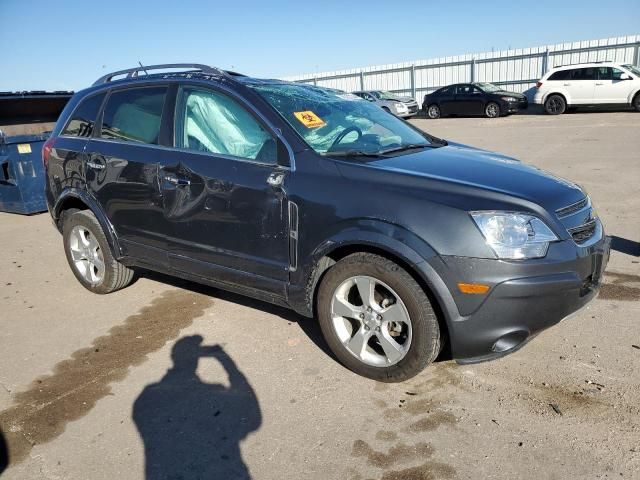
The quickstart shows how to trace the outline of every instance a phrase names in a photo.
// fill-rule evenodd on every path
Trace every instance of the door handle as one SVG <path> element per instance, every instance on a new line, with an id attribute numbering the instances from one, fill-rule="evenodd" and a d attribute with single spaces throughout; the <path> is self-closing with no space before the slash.
<path id="1" fill-rule="evenodd" d="M 191 184 L 190 180 L 184 178 L 180 178 L 174 175 L 164 175 L 164 180 L 174 185 L 179 186 L 188 186 Z"/>
<path id="2" fill-rule="evenodd" d="M 598 83 L 598 82 L 594 85 L 598 86 L 602 86 L 604 84 L 602 83 Z"/>
<path id="3" fill-rule="evenodd" d="M 564 83 L 563 86 L 571 86 L 571 83 Z"/>

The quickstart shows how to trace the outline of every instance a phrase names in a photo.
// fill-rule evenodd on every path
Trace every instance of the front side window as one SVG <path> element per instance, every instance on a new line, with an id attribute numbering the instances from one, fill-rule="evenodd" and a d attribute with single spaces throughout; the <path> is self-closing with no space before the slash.
<path id="1" fill-rule="evenodd" d="M 419 132 L 398 118 L 386 112 L 376 105 L 361 99 L 355 95 L 336 90 L 307 85 L 291 83 L 249 83 L 248 85 L 265 99 L 297 132 L 308 145 L 320 154 L 340 152 L 344 154 L 360 152 L 367 154 L 377 154 L 386 149 L 415 145 L 427 146 L 431 145 L 428 135 Z"/>
<path id="2" fill-rule="evenodd" d="M 612 80 L 621 80 L 621 78 L 624 73 L 623 71 L 616 68 L 611 68 L 612 74 Z"/>
<path id="3" fill-rule="evenodd" d="M 90 97 L 82 101 L 76 109 L 67 125 L 63 131 L 62 135 L 82 137 L 89 137 L 92 135 L 97 115 L 106 94 L 102 93 Z"/>
<path id="4" fill-rule="evenodd" d="M 228 95 L 195 87 L 186 87 L 180 89 L 176 113 L 176 147 L 214 154 L 219 154 L 257 161 L 261 163 L 276 163 L 276 142 L 269 132 L 242 106 Z"/>
<path id="5" fill-rule="evenodd" d="M 158 144 L 162 113 L 167 89 L 166 87 L 145 87 L 118 91 L 113 92 L 109 97 L 104 110 L 101 134 L 102 138 L 149 144 Z"/>

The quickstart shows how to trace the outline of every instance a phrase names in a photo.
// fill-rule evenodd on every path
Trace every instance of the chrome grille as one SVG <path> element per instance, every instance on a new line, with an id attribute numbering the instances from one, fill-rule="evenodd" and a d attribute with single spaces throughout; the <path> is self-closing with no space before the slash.
<path id="1" fill-rule="evenodd" d="M 583 199 L 575 203 L 559 209 L 555 211 L 558 217 L 559 218 L 563 218 L 571 215 L 581 210 L 586 207 L 589 203 L 589 197 L 584 197 Z"/>
<path id="2" fill-rule="evenodd" d="M 596 220 L 594 219 L 582 225 L 568 230 L 572 237 L 574 241 L 578 244 L 584 243 L 592 237 L 596 231 Z"/>

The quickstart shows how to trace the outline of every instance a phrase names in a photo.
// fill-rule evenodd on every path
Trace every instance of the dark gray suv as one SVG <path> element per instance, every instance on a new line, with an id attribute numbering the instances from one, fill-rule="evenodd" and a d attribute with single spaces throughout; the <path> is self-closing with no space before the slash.
<path id="1" fill-rule="evenodd" d="M 439 139 L 353 95 L 309 85 L 251 78 L 202 65 L 182 64 L 130 69 L 107 75 L 70 99 L 42 153 L 47 172 L 46 196 L 51 214 L 62 235 L 69 266 L 81 284 L 95 293 L 108 293 L 130 284 L 136 268 L 150 269 L 237 292 L 289 308 L 318 321 L 335 356 L 352 371 L 382 381 L 402 381 L 420 372 L 447 346 L 457 362 L 474 362 L 499 357 L 517 349 L 543 329 L 557 323 L 595 297 L 608 257 L 608 242 L 588 196 L 579 186 L 504 156 Z"/>

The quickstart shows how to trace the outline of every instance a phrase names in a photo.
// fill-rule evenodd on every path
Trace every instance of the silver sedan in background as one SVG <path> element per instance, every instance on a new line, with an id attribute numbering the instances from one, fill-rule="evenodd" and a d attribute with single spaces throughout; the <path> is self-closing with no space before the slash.
<path id="1" fill-rule="evenodd" d="M 392 113 L 400 117 L 407 118 L 417 115 L 419 108 L 418 104 L 415 99 L 408 97 L 400 97 L 388 91 L 376 90 L 371 90 L 367 91 L 356 91 L 352 93 L 379 106 L 388 112 Z"/>

